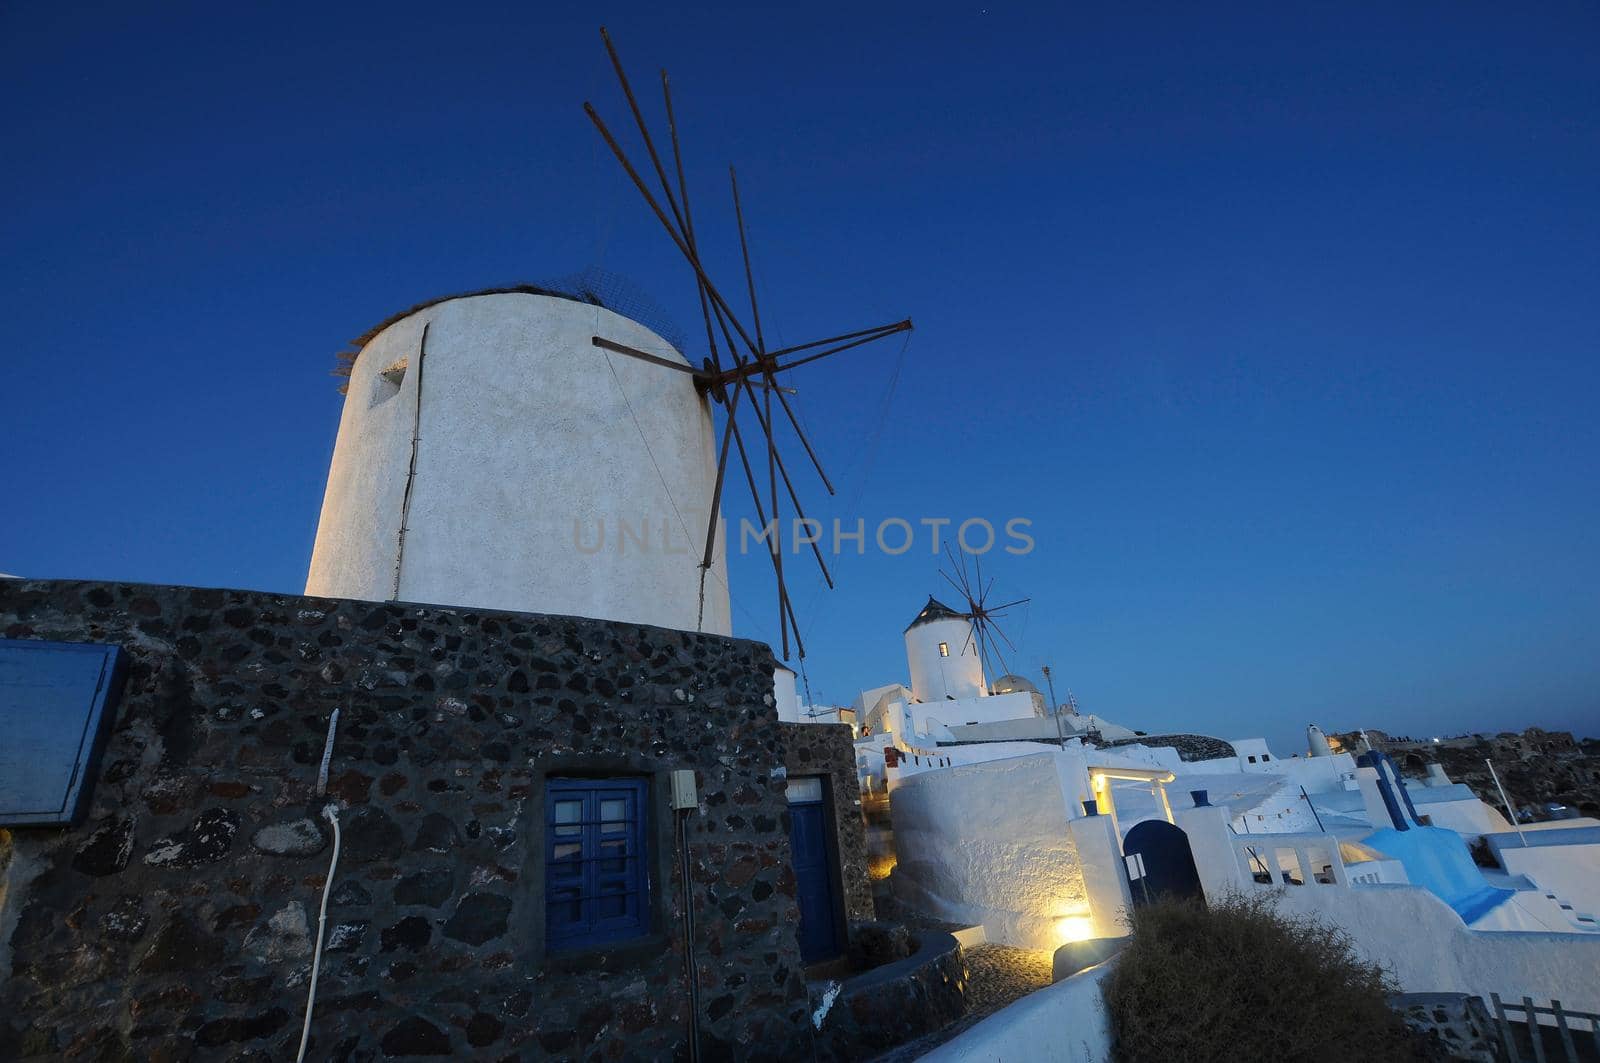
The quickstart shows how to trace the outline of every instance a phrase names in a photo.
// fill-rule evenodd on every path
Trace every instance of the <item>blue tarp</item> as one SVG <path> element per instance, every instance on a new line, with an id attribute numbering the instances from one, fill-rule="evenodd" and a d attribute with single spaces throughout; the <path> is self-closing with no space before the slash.
<path id="1" fill-rule="evenodd" d="M 1469 925 L 1511 897 L 1515 891 L 1491 886 L 1473 861 L 1467 846 L 1458 832 L 1439 827 L 1419 826 L 1402 832 L 1391 828 L 1379 829 L 1361 840 L 1362 844 L 1402 863 L 1412 884 L 1424 887 L 1444 901 Z"/>

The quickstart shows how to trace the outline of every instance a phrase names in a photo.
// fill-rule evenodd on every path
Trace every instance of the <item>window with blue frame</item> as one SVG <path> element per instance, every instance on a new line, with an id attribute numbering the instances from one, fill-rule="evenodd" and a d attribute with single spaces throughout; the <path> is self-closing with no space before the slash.
<path id="1" fill-rule="evenodd" d="M 554 778 L 547 780 L 545 848 L 546 939 L 549 950 L 565 950 L 607 944 L 643 935 L 649 928 L 650 897 L 645 848 L 647 798 L 646 779 L 598 779 Z"/>

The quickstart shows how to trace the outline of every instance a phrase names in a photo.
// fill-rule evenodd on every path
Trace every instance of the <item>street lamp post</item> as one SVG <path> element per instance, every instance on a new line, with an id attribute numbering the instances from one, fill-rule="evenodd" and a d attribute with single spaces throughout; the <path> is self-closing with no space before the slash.
<path id="1" fill-rule="evenodd" d="M 1042 672 L 1047 682 L 1047 686 L 1050 692 L 1051 709 L 1057 723 L 1058 735 L 1058 746 L 1064 750 L 1064 731 L 1061 719 L 1060 708 L 1056 701 L 1056 697 L 1054 693 L 1052 672 L 1049 665 L 1042 665 Z"/>

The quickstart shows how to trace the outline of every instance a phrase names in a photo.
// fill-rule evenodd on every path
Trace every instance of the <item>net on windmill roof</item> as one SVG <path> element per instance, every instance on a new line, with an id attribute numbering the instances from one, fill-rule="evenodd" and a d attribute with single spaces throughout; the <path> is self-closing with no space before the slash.
<path id="1" fill-rule="evenodd" d="M 685 335 L 674 319 L 638 285 L 624 276 L 594 267 L 589 267 L 581 271 L 532 283 L 520 283 L 451 294 L 426 300 L 388 317 L 349 342 L 346 349 L 336 353 L 337 365 L 331 375 L 348 378 L 363 348 L 382 331 L 397 321 L 435 305 L 455 299 L 494 294 L 520 293 L 551 296 L 602 307 L 645 326 L 662 338 L 681 354 L 685 351 Z M 345 384 L 338 389 L 344 393 Z"/>
<path id="2" fill-rule="evenodd" d="M 591 266 L 579 272 L 542 281 L 537 285 L 549 293 L 601 306 L 643 325 L 664 339 L 681 354 L 686 346 L 685 334 L 669 313 L 636 283 L 626 276 Z"/>

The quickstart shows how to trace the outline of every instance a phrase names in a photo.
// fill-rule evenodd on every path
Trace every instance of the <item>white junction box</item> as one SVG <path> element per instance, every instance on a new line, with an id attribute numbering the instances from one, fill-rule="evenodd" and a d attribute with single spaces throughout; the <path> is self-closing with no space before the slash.
<path id="1" fill-rule="evenodd" d="M 671 805 L 674 810 L 696 809 L 698 802 L 695 773 L 692 769 L 679 769 L 673 771 L 671 777 Z"/>

